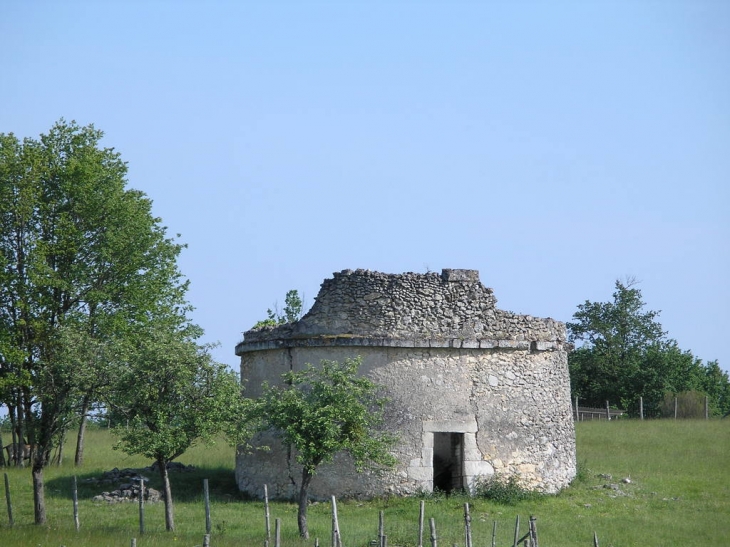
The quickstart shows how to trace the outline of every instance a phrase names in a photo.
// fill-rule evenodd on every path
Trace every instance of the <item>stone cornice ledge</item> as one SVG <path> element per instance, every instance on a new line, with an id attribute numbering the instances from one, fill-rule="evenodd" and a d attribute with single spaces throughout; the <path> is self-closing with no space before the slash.
<path id="1" fill-rule="evenodd" d="M 241 342 L 235 347 L 235 354 L 239 356 L 251 352 L 281 349 L 313 347 L 381 347 L 414 348 L 498 349 L 505 349 L 539 351 L 553 351 L 563 348 L 562 342 L 557 341 L 501 340 L 492 339 L 430 338 L 405 338 L 362 337 L 350 335 L 320 336 Z"/>

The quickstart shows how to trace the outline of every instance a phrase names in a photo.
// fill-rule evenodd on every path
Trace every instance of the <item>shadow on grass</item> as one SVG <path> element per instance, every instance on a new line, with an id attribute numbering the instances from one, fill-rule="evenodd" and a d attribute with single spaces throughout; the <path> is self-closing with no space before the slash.
<path id="1" fill-rule="evenodd" d="M 176 501 L 184 502 L 202 500 L 203 496 L 203 480 L 208 478 L 209 488 L 209 495 L 212 502 L 238 501 L 247 499 L 244 494 L 239 491 L 236 484 L 233 469 L 222 467 L 197 467 L 191 470 L 185 471 L 170 470 L 169 474 L 173 498 Z M 89 499 L 104 492 L 110 492 L 118 488 L 122 484 L 130 481 L 123 479 L 119 482 L 102 484 L 89 481 L 89 479 L 101 479 L 101 473 L 77 473 L 78 496 L 80 500 Z M 46 496 L 67 499 L 72 499 L 73 473 L 48 480 L 45 484 Z M 159 473 L 148 468 L 133 469 L 140 475 L 150 480 L 144 484 L 152 488 L 162 491 L 162 480 Z"/>

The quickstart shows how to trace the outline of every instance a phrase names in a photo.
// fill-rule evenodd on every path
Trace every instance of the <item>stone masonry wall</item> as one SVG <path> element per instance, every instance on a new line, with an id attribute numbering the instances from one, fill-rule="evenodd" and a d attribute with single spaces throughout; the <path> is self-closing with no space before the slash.
<path id="1" fill-rule="evenodd" d="M 491 288 L 482 286 L 476 270 L 445 270 L 440 274 L 432 273 L 422 274 L 408 273 L 395 275 L 363 270 L 345 270 L 324 281 L 312 309 L 298 322 L 280 327 L 252 330 L 245 333 L 245 342 L 318 335 L 352 335 L 368 337 L 449 339 L 456 338 L 469 340 L 482 339 L 521 341 L 565 342 L 565 326 L 554 320 L 514 314 L 496 308 L 496 299 Z"/>
<path id="2" fill-rule="evenodd" d="M 434 438 L 439 433 L 458 434 L 463 440 L 463 486 L 471 489 L 480 477 L 516 475 L 527 486 L 552 493 L 567 485 L 575 474 L 575 442 L 571 413 L 564 326 L 557 321 L 507 313 L 497 309 L 492 291 L 482 286 L 474 270 L 446 270 L 441 274 L 412 274 L 390 275 L 360 270 L 346 270 L 325 281 L 311 311 L 296 324 L 247 332 L 235 352 L 241 356 L 241 372 L 247 395 L 258 396 L 262 382 L 279 383 L 283 372 L 303 369 L 305 364 L 361 356 L 363 365 L 360 371 L 382 386 L 388 399 L 386 427 L 400 437 L 394 453 L 399 462 L 397 469 L 381 474 L 357 474 L 348 458 L 341 454 L 332 465 L 323 467 L 310 486 L 313 497 L 326 498 L 332 494 L 355 497 L 430 491 L 434 488 Z M 301 473 L 292 456 L 270 436 L 259 440 L 271 446 L 271 451 L 238 455 L 236 475 L 240 489 L 261 496 L 266 483 L 272 495 L 288 497 L 295 493 Z"/>

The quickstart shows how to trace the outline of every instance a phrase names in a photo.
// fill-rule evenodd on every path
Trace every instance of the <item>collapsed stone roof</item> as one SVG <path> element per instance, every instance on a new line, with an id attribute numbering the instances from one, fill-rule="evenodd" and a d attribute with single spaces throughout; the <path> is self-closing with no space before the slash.
<path id="1" fill-rule="evenodd" d="M 551 349 L 566 342 L 564 324 L 549 318 L 545 319 L 498 310 L 493 290 L 481 284 L 478 270 L 445 269 L 439 274 L 433 272 L 424 274 L 413 273 L 389 274 L 359 269 L 340 271 L 324 281 L 310 311 L 297 322 L 276 327 L 265 327 L 244 332 L 244 341 L 235 348 L 237 355 L 248 350 L 263 349 L 262 343 L 275 341 L 298 340 L 333 337 L 340 338 L 355 337 L 361 340 L 385 339 L 392 340 L 419 340 L 416 346 L 437 347 L 510 347 L 514 348 Z"/>

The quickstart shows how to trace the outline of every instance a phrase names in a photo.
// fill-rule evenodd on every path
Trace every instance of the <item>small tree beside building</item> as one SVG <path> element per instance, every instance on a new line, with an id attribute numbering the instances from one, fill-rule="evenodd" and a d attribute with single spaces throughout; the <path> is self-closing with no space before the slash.
<path id="1" fill-rule="evenodd" d="M 261 397 L 251 402 L 249 417 L 258 423 L 260 431 L 274 430 L 285 445 L 291 445 L 296 451 L 296 460 L 302 467 L 298 504 L 298 524 L 301 537 L 309 538 L 307 520 L 308 488 L 321 464 L 330 462 L 337 453 L 348 452 L 358 472 L 366 467 L 379 467 L 390 468 L 397 462 L 389 450 L 395 441 L 394 437 L 380 429 L 386 399 L 378 395 L 379 387 L 367 378 L 359 375 L 360 358 L 340 362 L 323 360 L 318 367 L 310 365 L 302 372 L 289 372 L 282 375 L 285 386 L 266 386 Z"/>

